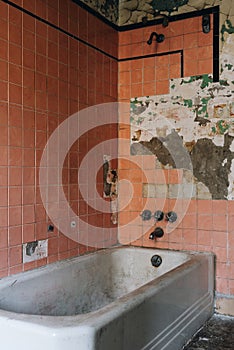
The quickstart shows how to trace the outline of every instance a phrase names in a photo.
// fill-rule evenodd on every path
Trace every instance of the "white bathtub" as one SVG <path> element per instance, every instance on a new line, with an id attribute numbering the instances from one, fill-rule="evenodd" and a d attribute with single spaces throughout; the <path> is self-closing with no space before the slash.
<path id="1" fill-rule="evenodd" d="M 0 282 L 0 344 L 2 349 L 42 350 L 136 350 L 140 349 L 175 350 L 180 349 L 192 335 L 213 313 L 213 283 L 214 279 L 213 260 L 213 255 L 208 253 L 187 253 L 171 251 L 129 247 L 103 250 L 93 254 L 75 258 L 49 265 L 35 270 L 4 278 Z M 151 257 L 156 254 L 162 256 L 162 263 L 157 269 L 151 265 Z"/>

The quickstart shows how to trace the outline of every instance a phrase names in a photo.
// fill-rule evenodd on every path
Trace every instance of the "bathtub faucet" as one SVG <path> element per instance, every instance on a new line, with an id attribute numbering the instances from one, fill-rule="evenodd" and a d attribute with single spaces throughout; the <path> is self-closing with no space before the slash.
<path id="1" fill-rule="evenodd" d="M 149 239 L 154 240 L 157 238 L 161 238 L 164 234 L 164 232 L 162 228 L 158 227 L 156 227 L 154 231 L 150 233 Z"/>

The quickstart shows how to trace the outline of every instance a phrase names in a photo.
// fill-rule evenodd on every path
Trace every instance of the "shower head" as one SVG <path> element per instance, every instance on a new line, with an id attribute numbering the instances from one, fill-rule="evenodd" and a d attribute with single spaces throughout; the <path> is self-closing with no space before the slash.
<path id="1" fill-rule="evenodd" d="M 151 45 L 154 37 L 155 37 L 156 42 L 159 43 L 163 42 L 165 38 L 166 37 L 162 34 L 157 34 L 156 32 L 152 32 L 149 39 L 148 38 L 147 44 L 150 45 Z"/>

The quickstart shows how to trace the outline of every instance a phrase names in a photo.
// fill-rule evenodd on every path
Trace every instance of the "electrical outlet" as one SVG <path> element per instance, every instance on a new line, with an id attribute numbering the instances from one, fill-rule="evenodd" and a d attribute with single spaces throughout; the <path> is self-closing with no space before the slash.
<path id="1" fill-rule="evenodd" d="M 48 256 L 48 241 L 47 239 L 45 240 L 41 240 L 30 242 L 23 244 L 23 263 L 29 262 L 37 260 L 44 258 Z"/>

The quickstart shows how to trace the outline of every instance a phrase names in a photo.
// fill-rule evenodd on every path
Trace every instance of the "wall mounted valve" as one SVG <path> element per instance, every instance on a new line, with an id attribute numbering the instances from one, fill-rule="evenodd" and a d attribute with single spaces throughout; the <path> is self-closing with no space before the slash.
<path id="1" fill-rule="evenodd" d="M 166 220 L 170 222 L 171 223 L 175 222 L 177 219 L 177 214 L 175 212 L 171 211 L 167 213 L 166 216 Z"/>
<path id="2" fill-rule="evenodd" d="M 157 238 L 161 238 L 164 234 L 164 232 L 162 228 L 158 227 L 157 226 L 154 231 L 150 233 L 149 239 L 154 240 Z"/>
<path id="3" fill-rule="evenodd" d="M 162 211 L 158 210 L 154 213 L 154 215 L 153 216 L 156 222 L 157 221 L 162 221 L 164 217 L 164 213 Z"/>

